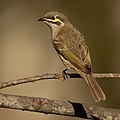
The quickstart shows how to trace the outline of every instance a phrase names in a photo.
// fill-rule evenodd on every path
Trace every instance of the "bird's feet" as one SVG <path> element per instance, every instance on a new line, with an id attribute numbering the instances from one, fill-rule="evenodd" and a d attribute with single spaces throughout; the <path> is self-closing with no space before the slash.
<path id="1" fill-rule="evenodd" d="M 66 71 L 69 69 L 66 69 L 62 71 L 62 76 L 63 74 L 64 79 L 69 78 L 69 76 Z"/>
<path id="2" fill-rule="evenodd" d="M 63 80 L 62 81 L 66 79 L 66 78 L 70 78 L 69 77 L 66 72 L 68 69 L 66 69 L 62 71 L 62 74 L 59 78 L 59 80 Z"/>

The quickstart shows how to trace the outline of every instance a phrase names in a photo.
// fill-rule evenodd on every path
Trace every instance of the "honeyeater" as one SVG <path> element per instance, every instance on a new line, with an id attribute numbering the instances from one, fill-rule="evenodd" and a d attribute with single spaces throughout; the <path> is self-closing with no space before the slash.
<path id="1" fill-rule="evenodd" d="M 91 70 L 91 62 L 90 53 L 85 41 L 83 34 L 80 32 L 72 25 L 64 14 L 54 11 L 46 13 L 43 17 L 42 17 L 37 21 L 42 21 L 46 23 L 50 28 L 52 33 L 52 42 L 54 47 L 57 52 L 63 63 L 66 67 L 68 69 L 73 69 L 82 76 L 85 80 L 96 103 L 102 100 L 104 101 L 106 98 L 104 93 L 94 77 L 93 76 Z"/>

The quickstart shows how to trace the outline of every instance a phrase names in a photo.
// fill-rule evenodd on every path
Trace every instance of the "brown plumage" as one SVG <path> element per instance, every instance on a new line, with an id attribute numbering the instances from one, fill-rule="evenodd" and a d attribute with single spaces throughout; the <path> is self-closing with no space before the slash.
<path id="1" fill-rule="evenodd" d="M 85 40 L 82 34 L 72 25 L 64 14 L 58 12 L 52 11 L 54 12 L 49 12 L 43 17 L 38 20 L 43 21 L 50 27 L 52 31 L 52 41 L 53 45 L 61 59 L 63 63 L 67 68 L 68 69 L 73 69 L 81 75 L 85 80 L 89 88 L 94 100 L 97 102 L 98 102 L 101 100 L 105 100 L 106 98 L 104 93 L 93 76 L 91 72 L 91 60 L 89 50 L 85 42 Z"/>

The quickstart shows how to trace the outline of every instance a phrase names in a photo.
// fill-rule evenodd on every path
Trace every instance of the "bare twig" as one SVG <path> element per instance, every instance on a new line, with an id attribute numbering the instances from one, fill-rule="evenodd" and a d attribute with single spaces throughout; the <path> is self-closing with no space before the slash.
<path id="1" fill-rule="evenodd" d="M 51 74 L 45 73 L 47 74 L 33 76 L 32 77 L 28 77 L 15 80 L 9 81 L 4 82 L 0 83 L 0 89 L 7 87 L 8 87 L 21 84 L 26 83 L 38 81 L 50 79 L 58 79 L 62 77 L 60 74 Z"/>
<path id="2" fill-rule="evenodd" d="M 0 107 L 4 108 L 15 109 L 28 111 L 37 112 L 48 114 L 55 114 L 60 115 L 71 116 L 83 118 L 91 119 L 91 118 L 96 120 L 100 119 L 101 120 L 119 120 L 120 118 L 120 110 L 116 109 L 112 109 L 100 107 L 93 106 L 85 104 L 69 102 L 69 101 L 51 100 L 46 98 L 34 97 L 19 96 L 15 95 L 1 94 L 0 92 Z"/>
<path id="3" fill-rule="evenodd" d="M 20 84 L 32 82 L 44 80 L 49 79 L 51 80 L 56 79 L 64 79 L 64 76 L 62 74 L 50 73 L 52 74 L 48 73 L 50 74 L 47 73 L 47 74 L 32 76 L 33 77 L 28 77 L 20 79 L 9 81 L 4 82 L 0 83 L 0 89 L 7 87 L 8 87 Z M 92 75 L 96 78 L 120 78 L 120 73 L 95 73 Z M 80 78 L 81 76 L 79 74 L 73 73 L 67 73 L 68 77 L 71 78 Z"/>

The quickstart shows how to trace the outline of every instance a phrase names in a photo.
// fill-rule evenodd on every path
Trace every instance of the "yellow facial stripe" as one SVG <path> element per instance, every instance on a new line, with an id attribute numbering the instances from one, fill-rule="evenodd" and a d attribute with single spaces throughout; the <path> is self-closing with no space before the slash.
<path id="1" fill-rule="evenodd" d="M 49 21 L 53 22 L 57 23 L 55 22 L 59 22 L 61 21 L 57 18 L 56 17 L 56 16 L 53 17 L 56 19 L 52 20 L 54 19 L 48 19 Z"/>
<path id="2" fill-rule="evenodd" d="M 57 18 L 54 18 L 56 19 L 51 21 L 53 22 L 57 22 L 61 21 Z"/>

